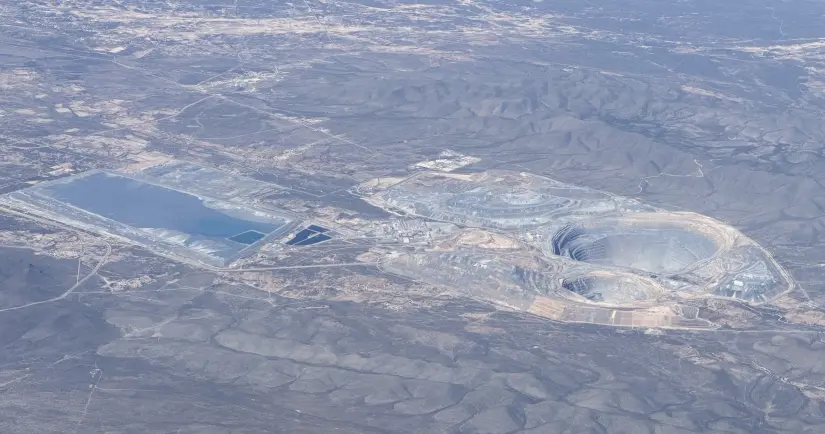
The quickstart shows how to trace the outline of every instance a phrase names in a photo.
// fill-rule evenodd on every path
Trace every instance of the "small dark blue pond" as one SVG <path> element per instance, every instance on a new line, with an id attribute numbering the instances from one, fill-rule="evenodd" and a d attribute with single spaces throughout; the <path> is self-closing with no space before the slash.
<path id="1" fill-rule="evenodd" d="M 316 244 L 325 241 L 329 240 L 332 238 L 330 236 L 322 234 L 318 234 L 305 240 L 295 244 L 295 245 L 302 246 Z"/>
<path id="2" fill-rule="evenodd" d="M 328 231 L 328 229 L 315 225 L 312 225 L 300 231 L 291 239 L 286 242 L 287 245 L 293 245 L 300 246 L 311 245 L 332 239 L 329 235 L 323 233 Z"/>

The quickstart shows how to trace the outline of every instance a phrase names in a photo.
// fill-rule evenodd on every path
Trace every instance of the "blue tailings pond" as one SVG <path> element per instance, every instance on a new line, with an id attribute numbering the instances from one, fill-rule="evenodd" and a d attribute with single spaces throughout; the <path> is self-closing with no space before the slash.
<path id="1" fill-rule="evenodd" d="M 108 173 L 96 173 L 67 182 L 49 185 L 43 189 L 50 197 L 87 211 L 136 228 L 148 228 L 167 229 L 188 234 L 200 238 L 219 239 L 231 239 L 242 244 L 252 244 L 287 223 L 286 219 L 271 218 L 266 221 L 262 218 L 247 219 L 236 216 L 244 214 L 244 210 L 233 210 L 231 215 L 223 211 L 208 207 L 199 197 L 183 192 Z"/>

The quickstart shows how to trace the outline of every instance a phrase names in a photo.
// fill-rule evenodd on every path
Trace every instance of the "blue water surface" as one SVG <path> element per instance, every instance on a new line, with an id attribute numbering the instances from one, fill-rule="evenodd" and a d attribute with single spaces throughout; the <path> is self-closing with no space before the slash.
<path id="1" fill-rule="evenodd" d="M 249 231 L 255 231 L 266 234 L 275 230 L 287 222 L 286 221 L 269 223 L 250 221 L 234 217 L 206 206 L 201 199 L 196 196 L 175 190 L 107 173 L 96 173 L 65 183 L 59 183 L 44 187 L 50 196 L 60 201 L 136 228 L 161 228 L 211 238 L 227 238 Z"/>

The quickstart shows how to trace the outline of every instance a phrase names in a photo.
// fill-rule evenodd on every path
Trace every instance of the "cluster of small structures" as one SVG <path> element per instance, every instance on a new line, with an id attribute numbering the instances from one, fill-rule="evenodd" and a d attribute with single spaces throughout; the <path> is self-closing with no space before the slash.
<path id="1" fill-rule="evenodd" d="M 422 245 L 433 246 L 437 240 L 442 239 L 458 230 L 458 226 L 448 223 L 416 218 L 403 218 L 393 217 L 387 220 L 361 222 L 357 228 L 362 237 L 391 242 L 400 242 L 404 244 Z"/>
<path id="2" fill-rule="evenodd" d="M 444 172 L 450 172 L 469 165 L 476 163 L 481 160 L 477 157 L 469 156 L 450 150 L 444 150 L 436 159 L 420 162 L 415 164 L 414 167 Z"/>

